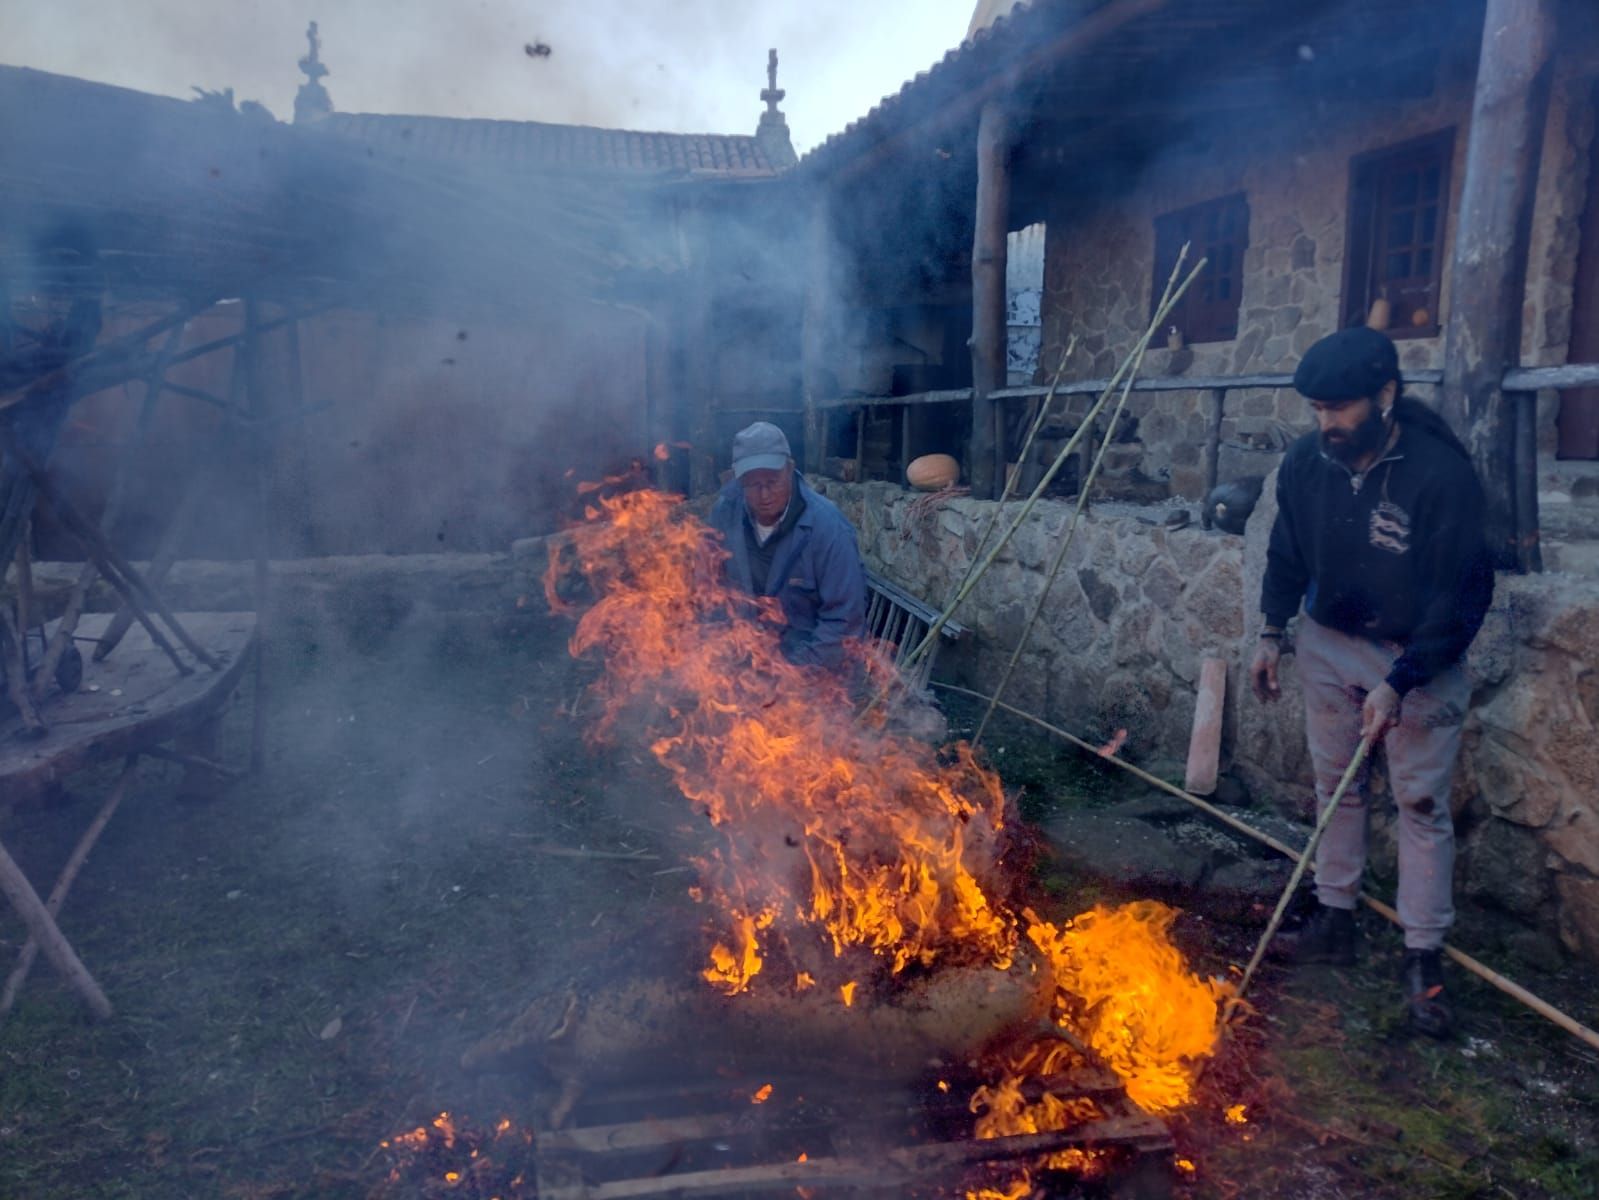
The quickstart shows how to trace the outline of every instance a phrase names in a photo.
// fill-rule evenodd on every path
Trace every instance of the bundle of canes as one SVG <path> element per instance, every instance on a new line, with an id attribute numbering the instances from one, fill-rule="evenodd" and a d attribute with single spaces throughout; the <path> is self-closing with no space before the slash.
<path id="1" fill-rule="evenodd" d="M 1224 1024 L 1230 1020 L 1241 1001 L 1266 950 L 1280 923 L 1325 830 L 1366 760 L 1375 740 L 1372 734 L 1362 738 L 1327 804 L 1323 807 L 1316 824 L 1290 875 L 1289 879 L 1259 940 L 1233 995 L 1229 997 L 1222 1018 Z"/>

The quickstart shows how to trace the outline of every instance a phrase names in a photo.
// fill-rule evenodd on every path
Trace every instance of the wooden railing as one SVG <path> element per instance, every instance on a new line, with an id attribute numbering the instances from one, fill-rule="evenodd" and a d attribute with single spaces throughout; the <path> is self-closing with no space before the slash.
<path id="1" fill-rule="evenodd" d="M 1517 554 L 1522 571 L 1542 570 L 1538 523 L 1536 397 L 1538 391 L 1599 387 L 1599 364 L 1512 368 L 1503 375 L 1501 389 L 1514 410 L 1516 457 L 1513 483 Z M 1227 392 L 1239 390 L 1291 388 L 1292 374 L 1269 373 L 1247 375 L 1147 377 L 1134 380 L 1134 392 L 1207 391 L 1211 403 L 1209 437 L 1205 453 L 1206 488 L 1216 486 Z M 926 405 L 972 402 L 972 388 L 956 388 L 898 396 L 836 397 L 815 402 L 818 410 L 898 408 L 905 414 L 904 457 L 909 457 L 909 410 Z M 1061 396 L 1098 395 L 1111 385 L 1110 379 L 1090 379 L 1058 384 L 1054 392 Z M 1000 388 L 988 395 L 995 402 L 1042 399 L 1051 392 L 1046 386 Z M 1444 372 L 1430 369 L 1405 372 L 1402 380 L 1409 386 L 1439 386 Z M 856 443 L 856 479 L 862 478 L 864 420 Z"/>
<path id="2" fill-rule="evenodd" d="M 1217 485 L 1222 423 L 1225 416 L 1227 392 L 1238 390 L 1291 388 L 1294 377 L 1286 372 L 1248 375 L 1147 377 L 1135 379 L 1131 390 L 1143 392 L 1203 391 L 1209 393 L 1211 404 L 1209 435 L 1205 460 L 1207 490 Z M 832 398 L 817 402 L 818 409 L 864 409 L 887 407 L 910 408 L 934 404 L 971 402 L 972 388 L 931 391 L 901 396 L 865 396 Z M 1099 395 L 1112 385 L 1111 379 L 1091 379 L 1060 383 L 1054 390 L 1057 396 Z M 1007 387 L 989 394 L 993 401 L 1044 399 L 1052 389 L 1042 386 Z M 1442 378 L 1441 370 L 1422 370 L 1403 373 L 1406 385 L 1437 386 Z M 862 478 L 863 436 L 858 432 L 855 458 L 857 479 Z M 905 456 L 909 457 L 907 428 Z"/>

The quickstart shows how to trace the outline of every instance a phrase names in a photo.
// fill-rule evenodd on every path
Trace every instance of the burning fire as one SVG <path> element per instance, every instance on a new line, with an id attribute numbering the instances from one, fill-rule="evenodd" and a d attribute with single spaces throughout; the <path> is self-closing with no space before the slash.
<path id="1" fill-rule="evenodd" d="M 1015 918 L 997 897 L 1004 799 L 998 778 L 980 768 L 965 747 L 941 763 L 930 747 L 885 735 L 880 725 L 856 720 L 845 681 L 792 666 L 779 651 L 776 601 L 752 601 L 722 584 L 722 551 L 670 495 L 642 489 L 593 501 L 591 513 L 605 518 L 574 530 L 570 549 L 596 600 L 582 615 L 570 645 L 574 654 L 601 653 L 609 669 L 596 687 L 607 703 L 595 733 L 604 737 L 625 711 L 642 712 L 654 731 L 652 750 L 683 792 L 725 835 L 724 845 L 701 861 L 696 897 L 719 916 L 705 979 L 729 995 L 744 991 L 778 951 L 793 968 L 784 978 L 826 979 L 852 1004 L 854 972 L 838 963 L 864 954 L 885 961 L 890 973 L 953 963 L 1008 966 L 1019 938 Z M 556 561 L 545 580 L 552 608 L 566 609 L 559 590 L 567 563 Z M 863 650 L 856 659 L 867 675 L 878 669 Z"/>
<path id="2" fill-rule="evenodd" d="M 573 579 L 588 595 L 569 648 L 602 657 L 608 670 L 594 686 L 604 705 L 593 735 L 611 736 L 625 714 L 648 728 L 653 754 L 719 833 L 718 847 L 699 861 L 694 898 L 706 906 L 714 931 L 704 979 L 730 996 L 761 984 L 798 990 L 824 982 L 846 1006 L 867 1003 L 888 980 L 910 969 L 984 965 L 1006 970 L 1025 936 L 1054 973 L 1057 1021 L 1066 1034 L 1024 1046 L 1003 1064 L 999 1081 L 979 1089 L 970 1101 L 981 1137 L 1064 1129 L 1100 1115 L 1091 1101 L 1055 1097 L 1029 1082 L 1085 1064 L 1082 1046 L 1121 1076 L 1130 1099 L 1151 1113 L 1169 1112 L 1189 1101 L 1194 1069 L 1213 1050 L 1222 985 L 1195 978 L 1168 936 L 1176 911 L 1152 902 L 1094 909 L 1058 927 L 1012 905 L 1014 882 L 1003 868 L 1004 796 L 1000 781 L 962 744 L 941 751 L 887 732 L 880 718 L 860 717 L 845 678 L 793 666 L 779 652 L 781 615 L 774 600 L 752 600 L 723 583 L 724 550 L 675 498 L 650 490 L 589 494 L 589 519 L 552 555 L 544 586 L 553 611 L 570 611 Z M 885 669 L 866 647 L 856 649 L 854 668 L 871 681 Z M 1050 1166 L 1092 1169 L 1091 1156 L 1072 1150 L 1050 1159 Z M 986 1200 L 1027 1194 L 1026 1180 L 972 1195 Z"/>

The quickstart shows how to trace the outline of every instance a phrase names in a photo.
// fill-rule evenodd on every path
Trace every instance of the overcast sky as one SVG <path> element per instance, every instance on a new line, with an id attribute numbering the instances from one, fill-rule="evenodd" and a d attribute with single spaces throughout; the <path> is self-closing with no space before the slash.
<path id="1" fill-rule="evenodd" d="M 280 120 L 290 120 L 308 20 L 319 21 L 327 87 L 338 110 L 505 118 L 689 132 L 755 132 L 768 46 L 779 48 L 783 104 L 796 147 L 801 153 L 862 114 L 962 40 L 976 0 L 33 0 L 1 0 L 0 61 L 186 98 L 193 84 L 263 102 Z M 549 57 L 530 57 L 523 47 L 541 41 L 552 48 Z"/>

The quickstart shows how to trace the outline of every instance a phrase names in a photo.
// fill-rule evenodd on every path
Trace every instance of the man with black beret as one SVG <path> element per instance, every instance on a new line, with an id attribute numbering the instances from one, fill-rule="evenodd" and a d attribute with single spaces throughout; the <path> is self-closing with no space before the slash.
<path id="1" fill-rule="evenodd" d="M 1280 696 L 1278 671 L 1287 623 L 1304 609 L 1296 640 L 1298 675 L 1305 694 L 1307 735 L 1319 802 L 1325 806 L 1364 736 L 1382 744 L 1398 816 L 1398 913 L 1405 932 L 1404 994 L 1413 1028 L 1440 1037 L 1453 1027 L 1441 969 L 1441 946 L 1453 920 L 1452 881 L 1454 834 L 1449 795 L 1470 691 L 1461 662 L 1492 601 L 1493 575 L 1483 535 L 1483 493 L 1468 455 L 1443 420 L 1422 402 L 1401 394 L 1398 358 L 1393 342 L 1381 332 L 1357 326 L 1329 335 L 1309 348 L 1295 373 L 1294 387 L 1311 401 L 1318 428 L 1286 451 L 1277 478 L 1278 513 L 1271 534 L 1261 600 L 1264 622 L 1250 674 L 1257 695 L 1268 702 Z M 1296 961 L 1350 964 L 1356 955 L 1354 913 L 1366 858 L 1366 781 L 1348 791 L 1316 850 L 1317 910 L 1288 948 Z"/>

